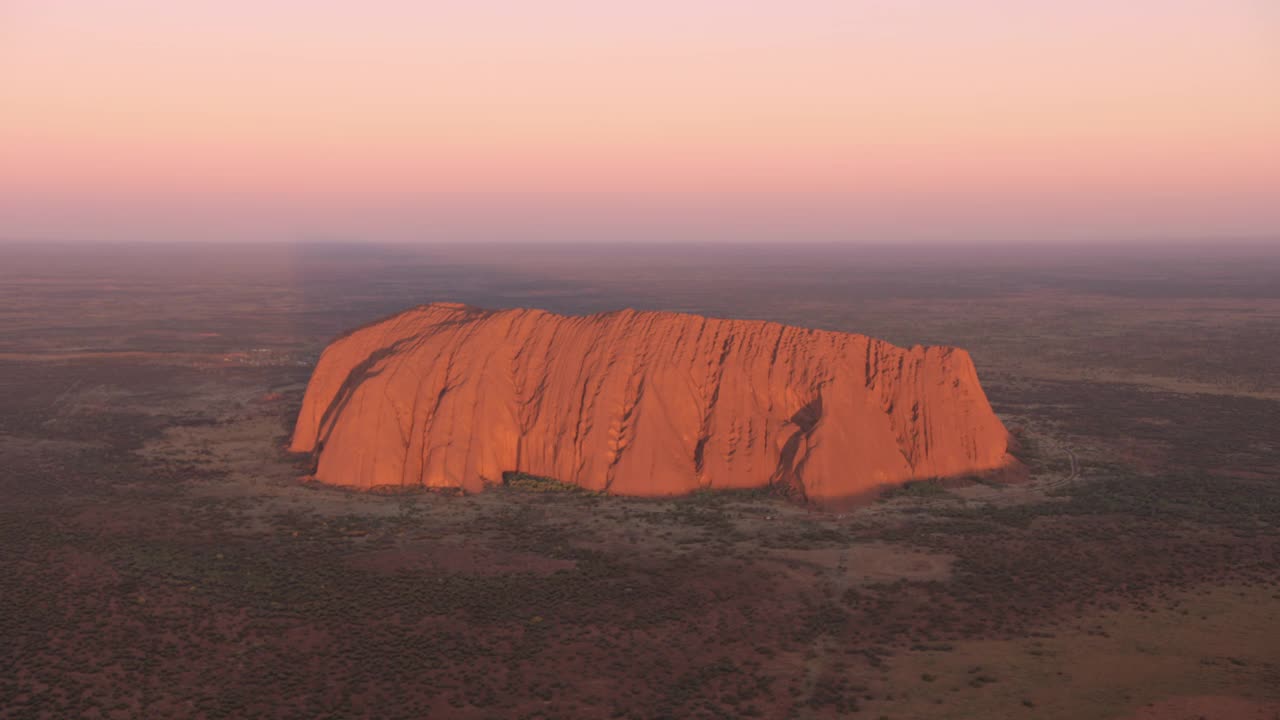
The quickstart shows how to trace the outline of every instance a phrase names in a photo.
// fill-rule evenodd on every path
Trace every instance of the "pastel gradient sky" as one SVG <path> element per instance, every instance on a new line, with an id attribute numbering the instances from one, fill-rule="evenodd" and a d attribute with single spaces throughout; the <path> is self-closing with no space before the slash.
<path id="1" fill-rule="evenodd" d="M 1276 236 L 1280 229 L 1280 3 L 1273 0 L 791 0 L 787 2 L 522 0 L 314 1 L 6 0 L 0 4 L 0 238 L 88 240 L 449 240 L 1054 241 Z"/>

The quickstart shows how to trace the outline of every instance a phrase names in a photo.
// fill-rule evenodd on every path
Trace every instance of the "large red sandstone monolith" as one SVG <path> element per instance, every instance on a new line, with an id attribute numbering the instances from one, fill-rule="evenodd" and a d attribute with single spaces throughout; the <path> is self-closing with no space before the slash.
<path id="1" fill-rule="evenodd" d="M 815 501 L 854 497 L 885 484 L 993 471 L 1009 464 L 1007 432 L 989 405 L 967 352 L 938 346 L 904 349 L 864 336 L 791 327 L 769 322 L 714 319 L 685 314 L 626 310 L 584 317 L 566 317 L 539 310 L 488 311 L 444 303 L 415 308 L 347 334 L 325 349 L 308 387 L 292 441 L 292 451 L 316 453 L 318 481 L 357 488 L 426 486 L 477 491 L 514 470 L 626 495 L 681 494 L 701 488 L 747 488 L 778 484 Z"/>

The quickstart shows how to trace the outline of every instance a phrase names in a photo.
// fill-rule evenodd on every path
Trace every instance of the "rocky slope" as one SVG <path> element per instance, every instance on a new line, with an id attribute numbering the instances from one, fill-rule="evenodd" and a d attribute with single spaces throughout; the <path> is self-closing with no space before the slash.
<path id="1" fill-rule="evenodd" d="M 347 334 L 325 349 L 308 387 L 292 442 L 292 451 L 315 453 L 318 481 L 357 488 L 388 486 L 458 487 L 474 492 L 516 470 L 615 493 L 637 495 L 685 493 L 700 488 L 740 488 L 779 484 L 811 500 L 855 497 L 882 485 L 995 470 L 1008 464 L 1006 430 L 990 408 L 967 352 L 945 347 L 902 348 L 859 335 L 803 329 L 768 322 L 714 319 L 677 313 L 622 311 L 584 317 L 565 317 L 538 310 L 484 311 L 452 303 L 421 306 Z"/>

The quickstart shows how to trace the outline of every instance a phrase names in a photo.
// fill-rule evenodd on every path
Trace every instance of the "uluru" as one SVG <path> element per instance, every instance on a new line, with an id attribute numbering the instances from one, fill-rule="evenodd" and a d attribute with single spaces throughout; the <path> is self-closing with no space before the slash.
<path id="1" fill-rule="evenodd" d="M 907 481 L 985 473 L 1009 466 L 1008 434 L 985 397 L 969 353 L 952 347 L 900 347 L 862 335 L 807 329 L 762 321 L 708 318 L 689 314 L 627 310 L 584 316 L 563 316 L 535 309 L 483 310 L 453 303 L 437 303 L 414 308 L 340 336 L 324 350 L 307 388 L 290 450 L 314 455 L 317 481 L 360 489 L 426 487 L 479 491 L 511 472 L 521 472 L 612 494 L 657 496 L 711 489 L 775 487 L 812 502 L 851 498 Z"/>

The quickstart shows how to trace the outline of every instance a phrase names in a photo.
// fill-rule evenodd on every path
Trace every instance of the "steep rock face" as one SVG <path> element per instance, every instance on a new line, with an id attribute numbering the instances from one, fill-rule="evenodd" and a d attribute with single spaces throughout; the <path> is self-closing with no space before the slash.
<path id="1" fill-rule="evenodd" d="M 855 496 L 881 485 L 994 470 L 1007 464 L 1007 432 L 989 406 L 967 352 L 943 347 L 901 348 L 859 335 L 803 329 L 769 322 L 715 319 L 677 313 L 622 311 L 584 317 L 565 317 L 538 310 L 487 311 L 445 303 L 419 307 L 357 330 L 333 342 L 323 354 L 309 384 L 292 441 L 292 451 L 317 454 L 316 477 L 322 482 L 359 488 L 387 486 L 459 487 L 474 492 L 516 470 L 623 495 L 681 494 L 701 488 L 746 488 L 781 483 L 815 501 Z"/>

